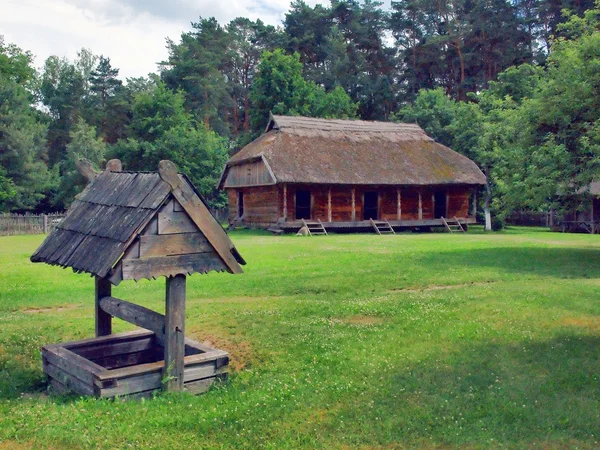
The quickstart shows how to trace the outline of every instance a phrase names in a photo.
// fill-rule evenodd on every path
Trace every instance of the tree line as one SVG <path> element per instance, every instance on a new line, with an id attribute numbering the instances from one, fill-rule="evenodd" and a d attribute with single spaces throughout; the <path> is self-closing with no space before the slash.
<path id="1" fill-rule="evenodd" d="M 167 40 L 168 56 L 155 74 L 123 81 L 108 57 L 82 49 L 74 61 L 52 55 L 40 70 L 34 69 L 32 54 L 0 39 L 0 211 L 46 211 L 66 208 L 85 183 L 74 168 L 77 158 L 85 157 L 100 167 L 110 157 L 119 157 L 130 170 L 155 170 L 160 159 L 171 159 L 190 177 L 213 207 L 225 206 L 225 198 L 215 188 L 225 160 L 262 131 L 269 112 L 324 117 L 416 121 L 438 140 L 476 160 L 490 178 L 487 200 L 499 220 L 513 208 L 557 207 L 559 194 L 572 194 L 593 178 L 599 134 L 598 115 L 598 14 L 591 0 L 397 0 L 388 8 L 373 0 L 332 0 L 328 6 L 293 2 L 281 26 L 275 27 L 241 17 L 223 25 L 213 18 L 201 18 L 177 41 Z"/>

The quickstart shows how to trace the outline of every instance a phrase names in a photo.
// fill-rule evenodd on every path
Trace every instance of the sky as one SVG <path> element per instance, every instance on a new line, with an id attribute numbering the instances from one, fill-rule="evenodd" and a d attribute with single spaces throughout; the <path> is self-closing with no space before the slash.
<path id="1" fill-rule="evenodd" d="M 259 18 L 267 24 L 280 25 L 289 6 L 291 0 L 1 0 L 0 17 L 0 32 L 6 43 L 12 43 L 35 54 L 35 67 L 41 67 L 48 56 L 55 55 L 74 60 L 82 47 L 90 49 L 94 54 L 109 57 L 112 65 L 120 70 L 120 78 L 144 76 L 157 70 L 157 63 L 166 59 L 167 51 L 165 43 L 167 37 L 178 42 L 182 32 L 191 30 L 191 22 L 197 21 L 199 16 L 206 17 L 214 16 L 222 25 L 239 16 L 247 17 L 253 20 Z M 329 0 L 306 0 L 311 5 L 318 3 L 328 4 Z"/>

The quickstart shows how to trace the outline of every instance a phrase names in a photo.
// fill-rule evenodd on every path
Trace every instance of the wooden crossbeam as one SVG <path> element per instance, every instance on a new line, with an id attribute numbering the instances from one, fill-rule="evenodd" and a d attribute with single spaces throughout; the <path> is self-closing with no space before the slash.
<path id="1" fill-rule="evenodd" d="M 103 297 L 99 302 L 99 306 L 104 312 L 133 324 L 152 331 L 155 333 L 157 341 L 164 346 L 165 340 L 165 316 L 142 306 L 138 305 L 113 297 Z"/>

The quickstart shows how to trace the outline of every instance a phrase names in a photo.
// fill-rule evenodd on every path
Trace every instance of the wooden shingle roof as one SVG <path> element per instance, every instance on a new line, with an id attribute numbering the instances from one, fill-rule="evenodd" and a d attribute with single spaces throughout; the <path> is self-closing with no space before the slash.
<path id="1" fill-rule="evenodd" d="M 221 178 L 220 187 L 224 186 L 230 167 L 252 161 L 263 160 L 269 168 L 276 182 L 293 183 L 363 185 L 434 185 L 458 184 L 479 185 L 485 184 L 486 177 L 472 160 L 434 141 L 417 124 L 407 124 L 353 120 L 322 119 L 273 115 L 264 134 L 246 146 L 229 160 Z"/>
<path id="2" fill-rule="evenodd" d="M 226 269 L 233 273 L 241 272 L 240 264 L 245 263 L 218 222 L 214 218 L 188 178 L 184 175 L 178 174 L 172 163 L 162 161 L 161 167 L 168 167 L 170 171 L 148 172 L 105 171 L 95 176 L 82 193 L 78 195 L 63 220 L 47 238 L 31 257 L 31 261 L 73 268 L 77 272 L 85 272 L 102 277 L 110 277 L 115 266 L 121 259 L 128 247 L 169 199 L 176 197 L 223 262 Z"/>

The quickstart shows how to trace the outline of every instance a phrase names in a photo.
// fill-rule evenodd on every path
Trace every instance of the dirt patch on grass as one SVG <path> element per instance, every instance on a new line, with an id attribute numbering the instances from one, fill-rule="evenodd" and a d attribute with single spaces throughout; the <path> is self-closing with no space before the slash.
<path id="1" fill-rule="evenodd" d="M 410 293 L 417 293 L 422 292 L 442 290 L 455 289 L 466 287 L 482 286 L 492 284 L 497 282 L 495 281 L 491 281 L 487 282 L 479 282 L 467 283 L 452 285 L 434 285 L 421 288 L 417 289 L 413 288 L 403 288 L 391 289 L 386 292 L 393 293 L 401 292 Z"/>
<path id="2" fill-rule="evenodd" d="M 362 326 L 370 326 L 383 324 L 386 321 L 383 318 L 374 316 L 364 315 L 356 315 L 346 318 L 342 319 L 342 322 L 353 325 Z"/>
<path id="3" fill-rule="evenodd" d="M 568 318 L 563 318 L 560 322 L 561 325 L 566 326 L 571 326 L 580 328 L 584 328 L 595 332 L 600 331 L 600 317 L 566 317 Z"/>
<path id="4" fill-rule="evenodd" d="M 4 441 L 0 442 L 0 450 L 28 450 L 36 448 L 40 448 L 37 446 L 30 441 L 26 442 L 18 442 L 13 440 Z M 55 447 L 47 447 L 52 449 Z"/>
<path id="5" fill-rule="evenodd" d="M 229 367 L 234 371 L 240 371 L 252 365 L 256 360 L 257 356 L 250 342 L 242 339 L 238 339 L 230 336 L 220 335 L 203 332 L 191 329 L 190 334 L 190 338 L 216 349 L 227 351 L 230 357 Z"/>
<path id="6" fill-rule="evenodd" d="M 40 308 L 28 308 L 21 310 L 23 313 L 32 314 L 54 312 L 60 312 L 72 310 L 79 308 L 79 306 L 77 305 L 67 305 L 65 306 L 56 307 Z"/>

